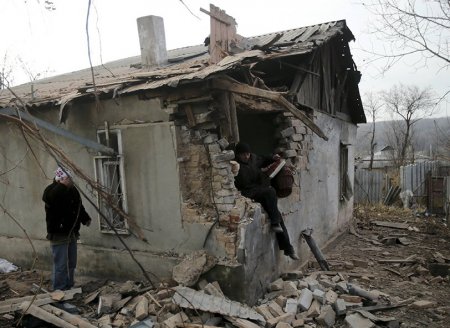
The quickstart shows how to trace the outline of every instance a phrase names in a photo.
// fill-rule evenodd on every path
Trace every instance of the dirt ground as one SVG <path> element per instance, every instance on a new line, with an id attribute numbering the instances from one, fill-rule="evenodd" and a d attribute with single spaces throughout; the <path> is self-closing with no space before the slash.
<path id="1" fill-rule="evenodd" d="M 356 273 L 357 278 L 349 281 L 369 290 L 377 290 L 382 292 L 385 303 L 396 303 L 404 301 L 404 306 L 398 308 L 376 312 L 374 314 L 393 317 L 399 321 L 401 327 L 450 327 L 450 276 L 445 272 L 450 265 L 450 232 L 442 218 L 433 216 L 415 215 L 412 211 L 400 209 L 396 207 L 368 206 L 357 206 L 351 228 L 323 252 L 332 271 Z M 0 301 L 32 294 L 33 284 L 40 285 L 45 289 L 50 289 L 50 272 L 25 271 L 0 275 Z M 75 305 L 84 313 L 95 313 L 95 307 L 83 303 L 87 295 L 106 283 L 104 281 L 78 276 L 77 285 L 83 287 L 83 294 L 75 297 L 70 303 Z M 19 314 L 10 313 L 6 317 L 0 313 L 0 328 L 15 327 Z M 311 261 L 308 268 L 303 268 L 306 275 L 318 270 L 316 262 Z M 423 308 L 416 308 L 413 303 L 420 300 L 431 301 Z M 335 327 L 343 327 L 343 317 L 336 321 Z M 401 224 L 395 228 L 385 226 L 390 223 Z"/>
<path id="2" fill-rule="evenodd" d="M 450 272 L 442 277 L 433 275 L 436 266 L 440 263 L 448 269 L 450 258 L 450 233 L 442 217 L 416 215 L 410 210 L 400 209 L 396 207 L 370 206 L 356 206 L 354 213 L 354 221 L 349 233 L 345 234 L 340 238 L 324 253 L 333 270 L 372 274 L 374 278 L 356 279 L 357 284 L 371 290 L 375 289 L 387 294 L 390 301 L 394 303 L 399 301 L 410 300 L 410 305 L 382 312 L 381 314 L 394 317 L 402 323 L 402 327 L 450 327 Z M 402 223 L 409 227 L 405 229 L 389 228 L 375 225 L 376 221 Z M 429 308 L 414 308 L 411 304 L 419 299 L 434 302 Z M 383 261 L 390 260 L 407 259 L 411 259 L 411 263 L 384 263 Z"/>

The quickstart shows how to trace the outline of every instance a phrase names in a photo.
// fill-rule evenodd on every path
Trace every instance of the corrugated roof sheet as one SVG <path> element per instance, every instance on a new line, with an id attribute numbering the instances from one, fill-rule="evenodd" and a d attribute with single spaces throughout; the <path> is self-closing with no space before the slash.
<path id="1" fill-rule="evenodd" d="M 100 92 L 109 92 L 120 89 L 119 93 L 126 93 L 144 89 L 152 89 L 167 85 L 176 86 L 180 81 L 185 80 L 203 79 L 215 73 L 229 69 L 241 63 L 245 59 L 253 58 L 254 60 L 305 53 L 310 51 L 332 37 L 338 34 L 346 35 L 349 40 L 354 38 L 343 19 L 342 20 L 261 35 L 247 38 L 243 40 L 249 50 L 225 58 L 219 64 L 209 66 L 208 61 L 209 56 L 207 46 L 201 45 L 176 49 L 168 51 L 169 62 L 166 66 L 147 69 L 140 68 L 140 55 L 107 63 L 93 68 L 96 86 Z M 14 87 L 13 92 L 29 105 L 39 105 L 47 103 L 64 104 L 72 99 L 85 95 L 92 85 L 91 68 L 39 80 L 34 82 Z M 0 90 L 0 107 L 6 107 L 16 101 L 15 97 L 7 90 Z M 281 38 L 269 48 L 277 48 L 277 53 L 261 53 L 250 49 L 261 49 L 278 34 L 282 34 Z"/>

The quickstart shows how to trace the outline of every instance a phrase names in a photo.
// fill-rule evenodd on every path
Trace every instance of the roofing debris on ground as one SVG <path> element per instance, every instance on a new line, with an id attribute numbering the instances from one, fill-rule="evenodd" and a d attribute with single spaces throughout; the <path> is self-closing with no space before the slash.
<path id="1" fill-rule="evenodd" d="M 224 296 L 217 282 L 208 282 L 201 279 L 189 287 L 178 285 L 174 281 L 162 284 L 156 289 L 139 282 L 129 281 L 123 283 L 101 280 L 90 280 L 69 291 L 48 293 L 42 291 L 38 286 L 49 286 L 49 279 L 42 281 L 41 273 L 28 271 L 0 274 L 0 328 L 13 327 L 26 311 L 22 321 L 25 327 L 54 327 L 47 323 L 51 322 L 58 327 L 183 327 L 190 328 L 233 327 L 246 328 L 267 327 L 272 328 L 323 327 L 444 327 L 450 320 L 450 290 L 449 286 L 450 248 L 450 232 L 440 218 L 415 216 L 410 210 L 382 207 L 355 207 L 355 218 L 349 232 L 340 237 L 324 253 L 332 271 L 319 271 L 317 263 L 310 261 L 308 267 L 298 271 L 287 272 L 269 285 L 267 293 L 252 307 L 230 300 Z"/>

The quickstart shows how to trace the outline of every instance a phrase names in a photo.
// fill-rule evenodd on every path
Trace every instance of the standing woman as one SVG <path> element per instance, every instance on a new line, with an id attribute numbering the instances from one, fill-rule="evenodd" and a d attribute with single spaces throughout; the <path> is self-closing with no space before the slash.
<path id="1" fill-rule="evenodd" d="M 45 188 L 42 199 L 45 203 L 47 234 L 47 238 L 50 242 L 53 260 L 52 283 L 53 290 L 66 290 L 74 287 L 74 273 L 77 261 L 77 241 L 80 235 L 79 231 L 81 223 L 87 226 L 91 224 L 91 219 L 87 213 L 82 203 L 80 195 L 73 183 L 70 171 L 58 167 L 55 173 L 54 182 Z"/>

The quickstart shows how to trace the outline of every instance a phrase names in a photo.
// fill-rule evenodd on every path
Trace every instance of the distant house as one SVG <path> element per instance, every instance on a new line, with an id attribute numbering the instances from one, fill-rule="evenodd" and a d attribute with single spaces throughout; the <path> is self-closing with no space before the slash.
<path id="1" fill-rule="evenodd" d="M 207 275 L 208 279 L 218 279 L 226 294 L 236 299 L 251 300 L 264 292 L 264 286 L 282 271 L 299 266 L 278 251 L 275 237 L 260 206 L 241 196 L 235 188 L 229 162 L 233 157 L 232 145 L 240 140 L 247 142 L 259 153 L 280 152 L 296 170 L 294 190 L 290 196 L 279 201 L 292 240 L 303 261 L 311 254 L 305 243 L 300 242 L 301 230 L 313 227 L 316 243 L 323 246 L 346 227 L 352 216 L 353 204 L 352 194 L 356 124 L 365 121 L 358 88 L 360 73 L 352 59 L 348 43 L 354 38 L 344 20 L 325 23 L 247 38 L 235 34 L 235 20 L 213 5 L 210 12 L 212 24 L 209 46 L 201 45 L 166 51 L 162 18 L 151 16 L 139 19 L 142 54 L 96 67 L 40 80 L 0 92 L 0 174 L 0 202 L 9 212 L 0 211 L 0 256 L 22 266 L 30 266 L 32 250 L 22 230 L 9 216 L 13 216 L 27 232 L 40 259 L 37 265 L 48 268 L 50 264 L 48 243 L 45 239 L 44 209 L 41 197 L 44 187 L 50 183 L 58 161 L 75 166 L 75 182 L 88 199 L 84 200 L 87 210 L 96 222 L 89 228 L 82 228 L 79 249 L 79 271 L 84 274 L 114 278 L 142 278 L 141 272 L 113 231 L 117 231 L 144 269 L 162 278 L 170 277 L 172 267 L 189 252 L 204 249 L 218 258 L 218 263 Z"/>
<path id="2" fill-rule="evenodd" d="M 394 155 L 394 148 L 389 145 L 384 145 L 378 149 L 380 150 L 375 151 L 373 159 L 372 168 L 374 170 L 381 170 L 385 171 L 390 168 L 395 166 L 393 161 Z M 357 159 L 355 163 L 355 167 L 359 169 L 368 169 L 370 166 L 371 157 L 372 156 L 368 155 L 364 157 Z"/>
<path id="3" fill-rule="evenodd" d="M 378 170 L 386 172 L 392 169 L 397 169 L 395 162 L 395 150 L 392 146 L 388 145 L 383 145 L 379 150 L 374 153 L 372 168 L 372 170 Z M 428 153 L 424 152 L 413 152 L 412 150 L 408 152 L 407 160 L 408 164 L 411 164 L 425 162 L 432 160 L 432 158 Z M 357 158 L 355 161 L 355 167 L 358 169 L 368 169 L 370 166 L 371 156 L 367 155 L 362 158 Z"/>

